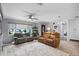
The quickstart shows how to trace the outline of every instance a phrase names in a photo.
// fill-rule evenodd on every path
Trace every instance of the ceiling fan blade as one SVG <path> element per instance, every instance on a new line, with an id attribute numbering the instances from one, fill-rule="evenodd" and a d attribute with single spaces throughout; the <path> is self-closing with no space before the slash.
<path id="1" fill-rule="evenodd" d="M 34 16 L 35 14 L 36 16 L 36 13 L 32 13 L 27 11 L 24 11 L 24 12 Z"/>
<path id="2" fill-rule="evenodd" d="M 44 4 L 42 3 L 36 3 L 41 6 L 42 5 Z"/>
<path id="3" fill-rule="evenodd" d="M 24 10 L 25 13 L 32 14 L 31 12 L 25 11 Z"/>
<path id="4" fill-rule="evenodd" d="M 38 20 L 38 18 L 37 18 L 33 18 L 31 19 Z"/>

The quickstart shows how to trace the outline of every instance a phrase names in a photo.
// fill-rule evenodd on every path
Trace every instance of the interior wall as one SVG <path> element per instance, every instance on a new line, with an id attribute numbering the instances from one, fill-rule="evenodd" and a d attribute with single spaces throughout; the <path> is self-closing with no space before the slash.
<path id="1" fill-rule="evenodd" d="M 23 21 L 20 21 L 8 19 L 4 19 L 2 22 L 2 26 L 3 38 L 3 43 L 5 43 L 5 44 L 13 41 L 13 36 L 8 34 L 8 23 L 12 23 L 21 24 L 30 25 L 34 26 L 34 23 L 27 22 Z"/>
<path id="2" fill-rule="evenodd" d="M 68 25 L 67 25 L 68 27 L 67 27 L 68 29 L 67 30 L 68 33 L 67 33 L 68 34 L 68 41 L 69 39 L 76 39 L 76 40 L 79 40 L 79 28 L 78 27 L 79 26 L 79 20 L 78 19 L 72 19 L 70 20 L 70 19 L 68 21 L 66 20 L 68 23 L 67 23 Z M 2 21 L 3 26 L 2 27 L 3 28 L 2 31 L 4 36 L 3 37 L 4 40 L 3 41 L 4 43 L 7 43 L 12 41 L 12 36 L 11 35 L 8 35 L 8 22 L 10 22 L 10 23 L 19 23 L 20 24 L 21 23 L 21 24 L 29 24 L 29 25 L 32 25 L 35 26 L 35 24 L 34 23 L 28 23 L 24 21 L 17 21 L 17 20 L 14 21 L 14 20 L 13 21 L 9 19 L 5 19 Z M 36 26 L 38 27 L 38 31 L 40 36 L 41 35 L 41 25 L 45 23 L 37 23 L 37 25 Z M 49 27 L 51 28 L 51 31 L 54 29 L 52 27 L 53 24 L 52 24 L 53 22 L 47 23 L 47 24 L 45 24 L 46 25 L 46 28 Z M 56 21 L 56 22 L 58 22 L 59 24 L 60 20 L 59 21 Z M 61 32 L 60 30 L 59 32 Z M 60 26 L 60 25 L 57 25 Z M 55 22 L 55 21 L 54 21 Z"/>
<path id="3" fill-rule="evenodd" d="M 3 20 L 2 23 L 2 27 L 3 39 L 3 43 L 6 43 L 4 44 L 11 42 L 12 40 L 12 36 L 10 35 L 8 35 L 8 22 L 5 20 Z"/>
<path id="4" fill-rule="evenodd" d="M 69 21 L 69 29 L 70 39 L 79 40 L 79 18 L 77 19 L 73 19 Z"/>
<path id="5" fill-rule="evenodd" d="M 69 23 L 68 19 L 62 19 L 60 20 L 56 20 L 51 22 L 46 25 L 46 27 L 50 27 L 52 29 L 49 31 L 53 31 L 54 30 L 53 23 L 54 21 L 56 23 L 57 27 L 56 32 L 59 32 L 61 36 L 61 39 L 69 41 L 70 40 L 69 35 L 70 35 L 69 32 Z M 62 23 L 65 22 L 67 24 L 63 26 Z M 64 33 L 67 32 L 67 36 L 64 36 Z"/>
<path id="6" fill-rule="evenodd" d="M 68 29 L 67 28 L 68 33 L 68 39 L 74 39 L 79 40 L 79 27 L 78 29 L 79 24 L 79 20 L 77 19 L 75 20 L 69 20 L 68 23 L 70 25 L 66 25 L 69 27 L 67 27 Z M 2 25 L 3 38 L 4 39 L 3 42 L 6 43 L 13 41 L 12 40 L 12 36 L 10 35 L 8 35 L 8 21 L 7 20 L 3 20 L 2 22 L 3 26 Z M 38 23 L 36 26 L 38 27 L 38 30 L 40 36 L 41 34 L 41 27 L 42 23 Z M 46 29 L 48 27 L 52 28 L 51 31 L 53 29 L 52 26 L 52 22 L 49 23 L 44 25 L 46 25 Z M 22 21 L 22 23 L 17 21 L 11 21 L 12 23 L 16 23 L 14 22 L 19 23 L 23 24 L 21 23 L 25 24 L 24 23 L 28 24 L 25 22 L 23 23 Z M 34 25 L 35 26 L 35 24 L 31 23 L 30 25 Z M 44 23 L 43 22 L 43 24 L 44 24 Z M 69 29 L 69 32 L 68 30 Z M 10 22 L 10 21 L 9 21 L 9 22 Z"/>
<path id="7" fill-rule="evenodd" d="M 46 32 L 47 24 L 49 23 L 45 22 L 40 22 L 37 24 L 39 35 L 40 37 L 41 35 L 41 25 L 45 25 L 45 30 Z"/>
<path id="8" fill-rule="evenodd" d="M 41 24 L 39 22 L 36 26 L 38 27 L 38 31 L 40 37 L 41 35 Z"/>
<path id="9" fill-rule="evenodd" d="M 53 21 L 49 23 L 46 24 L 46 28 L 49 27 L 51 28 L 51 32 L 53 30 L 52 26 L 53 28 L 53 24 L 51 23 L 56 22 L 57 24 L 59 29 L 58 30 L 57 28 L 58 32 L 62 33 L 61 29 L 62 30 L 61 28 L 61 24 L 60 23 L 64 21 L 66 22 L 66 27 L 65 28 L 63 27 L 67 32 L 67 41 L 71 40 L 69 39 L 79 40 L 79 18 L 75 19 L 71 18 L 73 19 L 65 19 L 57 21 Z M 41 29 L 41 24 L 39 24 L 39 32 L 41 36 L 41 30 L 40 27 Z"/>

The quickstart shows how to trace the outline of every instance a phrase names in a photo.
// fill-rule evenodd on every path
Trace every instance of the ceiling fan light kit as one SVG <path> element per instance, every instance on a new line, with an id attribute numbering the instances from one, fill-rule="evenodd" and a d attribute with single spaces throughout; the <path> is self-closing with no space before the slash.
<path id="1" fill-rule="evenodd" d="M 35 17 L 36 13 L 32 13 L 27 11 L 23 11 L 28 14 L 30 15 L 26 16 L 26 18 L 27 16 L 29 20 L 32 21 L 37 21 L 39 19 Z"/>
<path id="2" fill-rule="evenodd" d="M 30 21 L 32 21 L 32 19 L 27 19 Z"/>

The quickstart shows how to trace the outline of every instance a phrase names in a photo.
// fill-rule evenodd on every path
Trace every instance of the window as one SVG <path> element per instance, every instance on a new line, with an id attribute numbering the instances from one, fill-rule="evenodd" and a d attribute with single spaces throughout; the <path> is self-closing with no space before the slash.
<path id="1" fill-rule="evenodd" d="M 14 33 L 20 33 L 24 34 L 29 33 L 31 36 L 32 32 L 32 26 L 30 25 L 16 24 L 10 24 L 9 22 L 9 33 L 10 35 L 14 35 Z"/>

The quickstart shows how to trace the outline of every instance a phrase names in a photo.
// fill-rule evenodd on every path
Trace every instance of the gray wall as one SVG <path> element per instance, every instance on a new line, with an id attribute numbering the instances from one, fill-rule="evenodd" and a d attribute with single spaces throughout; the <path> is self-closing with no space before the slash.
<path id="1" fill-rule="evenodd" d="M 73 19 L 69 21 L 69 29 L 70 39 L 79 40 L 79 19 Z"/>
<path id="2" fill-rule="evenodd" d="M 8 24 L 6 20 L 3 20 L 2 23 L 2 27 L 3 39 L 3 43 L 8 43 L 12 41 L 12 36 L 10 35 L 8 35 Z"/>
<path id="3" fill-rule="evenodd" d="M 35 26 L 35 24 L 30 22 L 20 21 L 8 19 L 4 19 L 2 22 L 2 26 L 3 24 L 2 28 L 3 30 L 2 31 L 4 36 L 3 37 L 3 41 L 4 43 L 8 43 L 12 41 L 12 36 L 10 35 L 8 35 L 8 23 L 15 23 L 26 24 L 30 25 Z M 79 32 L 79 26 L 78 28 L 79 24 L 79 20 L 77 18 L 74 22 L 74 20 L 70 20 L 69 22 L 69 26 L 68 24 L 69 28 L 68 27 L 69 31 L 69 39 L 74 39 L 78 40 L 79 38 L 79 34 L 78 36 Z M 45 24 L 47 28 L 48 26 L 52 27 L 52 22 L 50 23 L 37 23 L 36 27 L 37 26 L 38 27 L 39 35 L 41 35 L 41 25 L 44 24 Z"/>
<path id="4" fill-rule="evenodd" d="M 2 22 L 2 27 L 3 39 L 3 43 L 8 43 L 12 41 L 13 39 L 12 40 L 12 35 L 9 35 L 8 32 L 8 23 L 12 23 L 23 24 L 30 25 L 34 26 L 36 24 L 29 22 L 21 21 L 9 19 L 4 19 Z"/>

